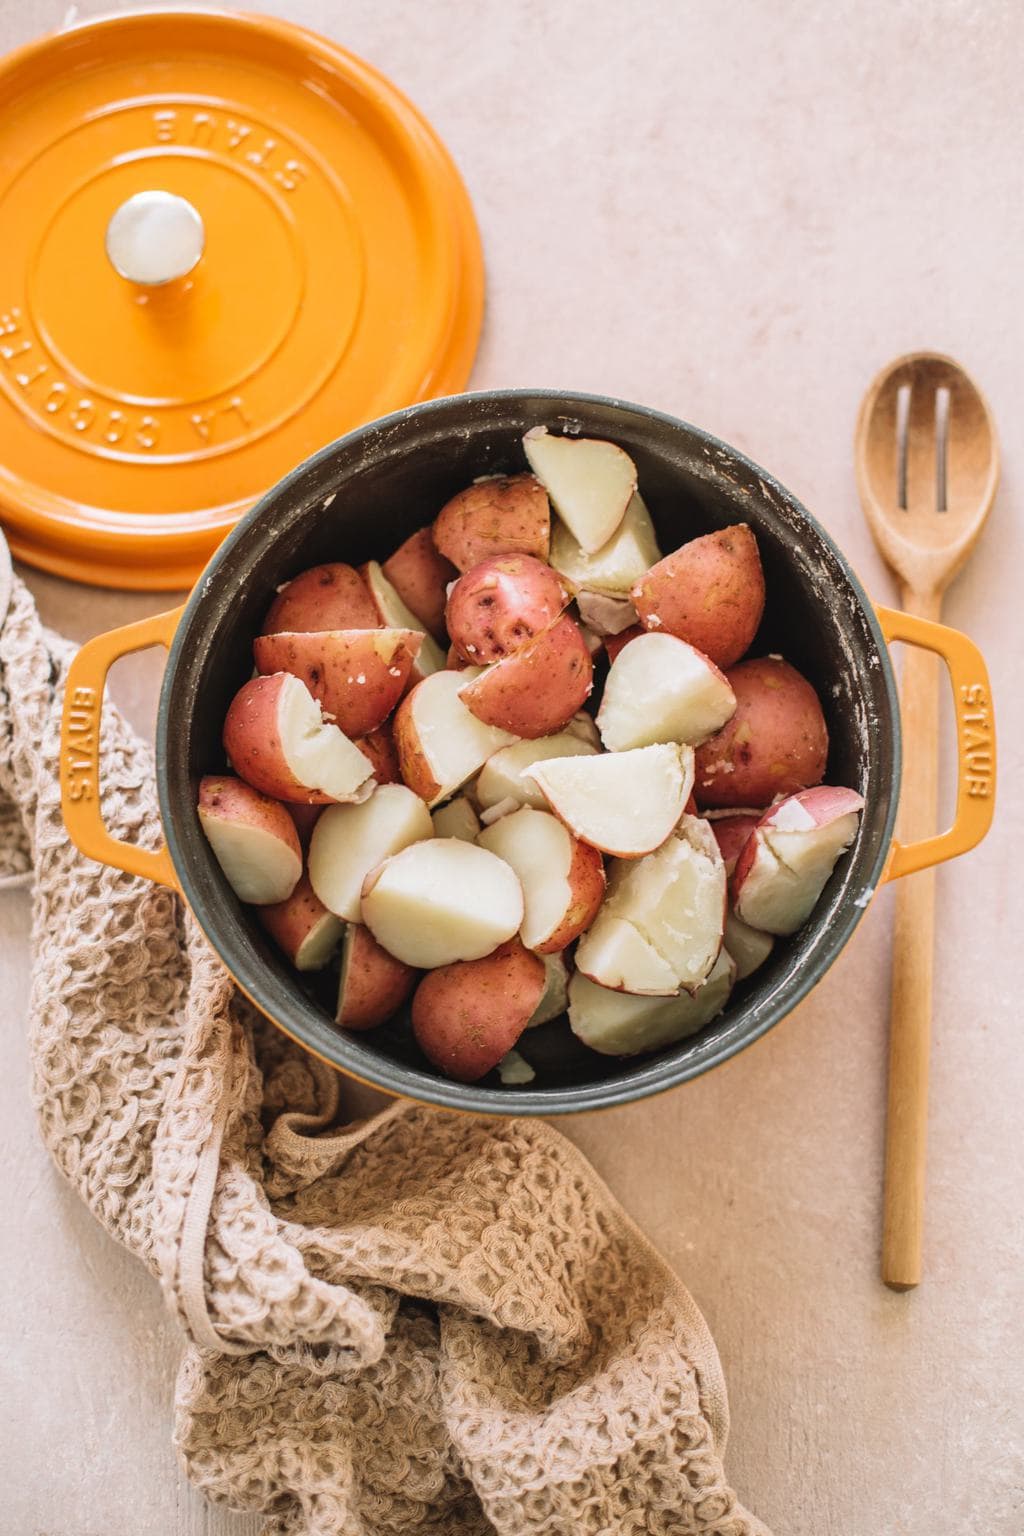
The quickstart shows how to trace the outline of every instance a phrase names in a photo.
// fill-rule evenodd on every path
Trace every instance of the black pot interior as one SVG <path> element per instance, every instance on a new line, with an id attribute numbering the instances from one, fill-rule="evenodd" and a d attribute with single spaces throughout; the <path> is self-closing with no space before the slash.
<path id="1" fill-rule="evenodd" d="M 186 897 L 203 929 L 251 999 L 288 1032 L 334 1064 L 387 1090 L 453 1107 L 494 1112 L 558 1113 L 624 1102 L 693 1076 L 733 1054 L 783 1017 L 820 977 L 848 939 L 880 877 L 893 828 L 899 779 L 898 716 L 892 672 L 872 610 L 843 557 L 808 513 L 763 471 L 713 438 L 667 416 L 607 399 L 551 392 L 516 391 L 456 397 L 407 410 L 352 434 L 314 456 L 266 496 L 222 545 L 192 594 L 169 656 L 158 725 L 158 768 L 164 828 Z M 529 1088 L 503 1089 L 494 1077 L 472 1087 L 446 1081 L 427 1067 L 412 1038 L 407 1011 L 370 1035 L 348 1035 L 333 1024 L 334 973 L 302 982 L 234 897 L 209 850 L 195 813 L 197 779 L 226 766 L 219 736 L 228 703 L 252 671 L 251 644 L 277 586 L 308 566 L 324 561 L 386 558 L 407 535 L 432 520 L 444 501 L 480 474 L 524 470 L 521 434 L 535 424 L 613 439 L 631 453 L 665 553 L 705 531 L 745 519 L 757 533 L 768 589 L 767 615 L 751 654 L 780 652 L 811 679 L 822 699 L 831 739 L 828 781 L 856 787 L 867 800 L 860 833 L 850 855 L 841 860 L 809 923 L 792 939 L 779 941 L 769 962 L 736 990 L 724 1015 L 696 1035 L 654 1056 L 625 1060 L 601 1057 L 576 1043 L 564 1019 L 529 1032 L 519 1046 L 538 1074 Z"/>

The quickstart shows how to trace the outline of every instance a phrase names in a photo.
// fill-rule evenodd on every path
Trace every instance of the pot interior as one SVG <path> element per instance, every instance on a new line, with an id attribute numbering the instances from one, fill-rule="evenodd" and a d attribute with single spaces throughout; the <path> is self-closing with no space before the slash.
<path id="1" fill-rule="evenodd" d="M 187 898 L 200 924 L 246 992 L 278 1024 L 329 1061 L 390 1091 L 454 1107 L 497 1112 L 555 1113 L 626 1101 L 691 1077 L 731 1055 L 783 1017 L 817 981 L 849 937 L 879 879 L 892 834 L 899 778 L 898 712 L 891 666 L 870 605 L 838 550 L 800 504 L 754 464 L 703 432 L 655 412 L 601 398 L 539 391 L 458 396 L 405 411 L 352 434 L 314 456 L 266 496 L 226 539 L 193 593 L 171 649 L 157 726 L 161 807 L 168 841 Z M 519 439 L 527 428 L 536 425 L 610 438 L 631 453 L 665 553 L 698 534 L 742 520 L 756 531 L 769 595 L 764 622 L 750 654 L 780 653 L 809 677 L 821 697 L 831 738 L 827 780 L 857 788 L 867 800 L 858 839 L 839 865 L 807 925 L 791 939 L 779 940 L 767 965 L 738 986 L 724 1015 L 696 1035 L 654 1055 L 626 1061 L 598 1056 L 575 1042 L 564 1019 L 529 1032 L 520 1046 L 538 1072 L 529 1088 L 452 1084 L 428 1069 L 413 1040 L 407 1010 L 371 1034 L 348 1035 L 333 1026 L 334 972 L 301 981 L 230 892 L 202 833 L 194 810 L 198 778 L 227 766 L 219 738 L 229 701 L 252 671 L 251 644 L 278 585 L 314 563 L 386 558 L 405 537 L 431 520 L 444 502 L 478 475 L 526 469 Z"/>

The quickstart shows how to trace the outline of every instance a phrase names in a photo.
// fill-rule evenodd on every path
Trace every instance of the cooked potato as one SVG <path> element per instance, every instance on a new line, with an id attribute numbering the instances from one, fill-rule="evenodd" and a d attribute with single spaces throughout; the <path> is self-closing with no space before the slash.
<path id="1" fill-rule="evenodd" d="M 486 669 L 461 689 L 460 698 L 474 716 L 487 724 L 533 740 L 561 730 L 586 700 L 592 688 L 592 662 L 578 626 L 565 614 L 556 623 L 512 655 Z"/>
<path id="2" fill-rule="evenodd" d="M 379 945 L 364 925 L 350 922 L 345 928 L 336 1013 L 336 1023 L 352 1031 L 369 1030 L 385 1022 L 406 1001 L 413 989 L 418 975 L 416 970 L 398 960 Z"/>
<path id="3" fill-rule="evenodd" d="M 583 551 L 591 555 L 606 545 L 620 527 L 636 490 L 637 472 L 635 464 L 619 445 L 604 440 L 552 434 L 543 425 L 531 429 L 524 435 L 523 444 L 528 463 L 546 489 L 553 506 Z"/>
<path id="4" fill-rule="evenodd" d="M 736 701 L 724 675 L 703 653 L 674 635 L 645 632 L 619 654 L 609 669 L 596 722 L 605 747 L 614 752 L 660 743 L 677 742 L 694 746 L 712 736 L 731 717 Z"/>
<path id="5" fill-rule="evenodd" d="M 787 797 L 770 807 L 740 853 L 733 872 L 730 889 L 736 915 L 748 925 L 772 934 L 787 935 L 796 932 L 812 913 L 840 855 L 855 839 L 864 802 L 859 793 L 844 787 L 820 785 Z"/>
<path id="6" fill-rule="evenodd" d="M 374 778 L 378 784 L 397 784 L 402 782 L 398 756 L 393 737 L 393 730 L 391 722 L 387 722 L 358 740 L 355 744 L 372 765 Z"/>
<path id="7" fill-rule="evenodd" d="M 736 711 L 724 727 L 697 749 L 695 795 L 701 807 L 768 805 L 776 796 L 819 784 L 824 774 L 828 752 L 828 734 L 819 699 L 809 682 L 782 658 L 769 657 L 744 661 L 725 673 L 736 698 Z"/>
<path id="8" fill-rule="evenodd" d="M 458 573 L 455 567 L 438 552 L 434 544 L 431 529 L 426 527 L 411 535 L 382 566 L 383 574 L 409 609 L 425 626 L 434 639 L 443 644 L 445 636 L 445 610 L 447 589 Z"/>
<path id="9" fill-rule="evenodd" d="M 552 521 L 550 564 L 563 575 L 573 588 L 581 592 L 604 593 L 622 598 L 627 597 L 632 587 L 661 557 L 651 519 L 639 493 L 634 493 L 618 528 L 609 540 L 595 552 L 587 554 L 560 518 Z"/>
<path id="10" fill-rule="evenodd" d="M 445 670 L 421 681 L 402 702 L 394 718 L 394 734 L 403 781 L 432 807 L 448 798 L 481 768 L 489 757 L 514 739 L 510 734 L 485 724 L 468 709 L 459 695 L 477 669 L 466 674 Z"/>
<path id="11" fill-rule="evenodd" d="M 468 797 L 464 794 L 456 797 L 434 811 L 432 815 L 432 822 L 435 836 L 441 838 L 455 838 L 468 842 L 475 842 L 481 826 L 477 813 Z"/>
<path id="12" fill-rule="evenodd" d="M 506 861 L 517 874 L 523 889 L 525 908 L 520 937 L 527 948 L 543 954 L 562 951 L 593 922 L 605 893 L 605 875 L 601 852 L 578 839 L 551 813 L 522 806 L 484 829 L 478 836 L 477 843 Z"/>
<path id="13" fill-rule="evenodd" d="M 709 824 L 717 842 L 725 865 L 727 875 L 731 875 L 738 859 L 747 841 L 757 827 L 763 812 L 747 808 L 737 809 L 734 814 L 713 817 Z"/>
<path id="14" fill-rule="evenodd" d="M 643 627 L 665 631 L 689 642 L 722 668 L 730 667 L 744 654 L 753 641 L 763 613 L 765 598 L 765 582 L 755 537 L 746 524 L 737 524 L 688 542 L 653 566 L 632 588 L 631 595 Z"/>
<path id="15" fill-rule="evenodd" d="M 257 912 L 258 920 L 298 971 L 307 972 L 320 970 L 328 964 L 343 934 L 344 925 L 334 914 L 330 913 L 316 895 L 307 876 L 303 876 L 289 897 L 278 903 L 258 907 Z"/>
<path id="16" fill-rule="evenodd" d="M 248 903 L 262 905 L 285 901 L 292 893 L 302 874 L 302 856 L 297 830 L 286 806 L 231 775 L 204 776 L 199 785 L 198 812 L 200 823 L 225 876 L 238 898 Z"/>
<path id="17" fill-rule="evenodd" d="M 525 779 L 536 782 L 554 812 L 577 837 L 606 852 L 623 858 L 638 858 L 658 848 L 670 835 L 679 822 L 690 793 L 694 771 L 694 749 L 673 744 L 662 744 L 630 751 L 550 759 L 523 770 Z"/>
<path id="18" fill-rule="evenodd" d="M 308 877 L 319 900 L 338 917 L 354 923 L 361 919 L 360 898 L 364 878 L 389 856 L 414 843 L 434 836 L 430 814 L 419 796 L 402 784 L 379 787 L 363 804 L 327 806 L 318 822 L 311 840 L 308 857 Z"/>
<path id="19" fill-rule="evenodd" d="M 696 1032 L 723 1011 L 735 981 L 735 965 L 724 948 L 708 979 L 694 995 L 684 991 L 675 997 L 631 996 L 598 985 L 577 970 L 569 984 L 569 1019 L 573 1033 L 586 1045 L 603 1055 L 630 1056 L 664 1048 Z"/>
<path id="20" fill-rule="evenodd" d="M 487 957 L 447 965 L 430 972 L 419 984 L 412 1005 L 413 1030 L 419 1047 L 432 1063 L 448 1076 L 463 1082 L 475 1082 L 495 1067 L 516 1043 L 538 1005 L 545 989 L 545 968 L 541 960 L 526 949 L 517 939 L 511 939 Z"/>
<path id="21" fill-rule="evenodd" d="M 368 761 L 346 734 L 322 718 L 321 707 L 301 681 L 285 671 L 249 680 L 237 693 L 228 710 L 223 729 L 223 746 L 236 773 L 260 792 L 280 800 L 316 804 L 364 800 L 374 788 Z"/>
<path id="22" fill-rule="evenodd" d="M 261 633 L 265 634 L 375 628 L 380 622 L 375 603 L 361 576 L 352 566 L 342 563 L 330 563 L 307 569 L 281 588 L 266 616 Z"/>
<path id="23" fill-rule="evenodd" d="M 446 622 L 454 650 L 475 666 L 496 662 L 520 650 L 527 642 L 552 625 L 568 604 L 569 594 L 555 571 L 543 562 L 526 555 L 495 556 L 478 563 L 457 580 L 447 600 Z"/>
<path id="24" fill-rule="evenodd" d="M 592 741 L 568 730 L 550 736 L 517 742 L 494 753 L 483 766 L 475 784 L 476 800 L 485 811 L 509 799 L 517 805 L 527 805 L 539 810 L 547 809 L 547 802 L 536 783 L 523 777 L 524 770 L 548 759 L 574 756 L 593 755 L 600 749 Z"/>
<path id="25" fill-rule="evenodd" d="M 547 561 L 550 544 L 550 509 L 547 494 L 538 480 L 530 473 L 511 476 L 484 477 L 456 495 L 441 509 L 433 525 L 433 539 L 437 551 L 461 571 L 467 571 L 482 560 L 494 555 L 522 553 Z"/>
<path id="26" fill-rule="evenodd" d="M 412 677 L 415 682 L 445 667 L 445 654 L 417 617 L 405 603 L 377 561 L 370 560 L 359 568 L 359 573 L 366 585 L 374 602 L 380 625 L 400 630 L 415 630 L 421 634 L 421 643 L 413 668 Z"/>
<path id="27" fill-rule="evenodd" d="M 405 691 L 424 636 L 417 630 L 378 628 L 358 630 L 286 633 L 258 636 L 254 642 L 254 659 L 259 673 L 287 672 L 299 678 L 338 727 L 353 739 L 365 736 L 383 724 Z"/>
<path id="28" fill-rule="evenodd" d="M 454 838 L 432 838 L 409 846 L 387 859 L 365 879 L 362 892 L 362 918 L 382 947 L 406 963 L 425 969 L 486 956 L 519 932 L 525 907 L 520 882 L 508 864 L 485 849 Z"/>
<path id="29" fill-rule="evenodd" d="M 606 636 L 604 640 L 604 646 L 609 662 L 614 663 L 623 649 L 633 640 L 647 633 L 640 625 L 634 625 L 618 634 Z"/>

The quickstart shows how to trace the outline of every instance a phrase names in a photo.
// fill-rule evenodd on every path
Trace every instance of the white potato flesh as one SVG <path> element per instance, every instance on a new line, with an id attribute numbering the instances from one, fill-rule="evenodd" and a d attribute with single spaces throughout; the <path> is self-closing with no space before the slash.
<path id="1" fill-rule="evenodd" d="M 565 524 L 555 517 L 552 521 L 549 563 L 578 591 L 590 591 L 625 598 L 636 582 L 662 558 L 651 519 L 640 495 L 637 491 L 632 497 L 619 527 L 605 544 L 591 554 L 584 550 Z"/>
<path id="2" fill-rule="evenodd" d="M 495 752 L 519 740 L 514 734 L 486 724 L 472 714 L 457 695 L 468 679 L 478 676 L 482 668 L 468 668 L 463 671 L 439 671 L 419 685 L 411 698 L 412 719 L 420 747 L 426 757 L 433 779 L 442 787 L 432 804 L 445 800 L 480 769 Z"/>
<path id="3" fill-rule="evenodd" d="M 365 804 L 328 806 L 318 818 L 311 839 L 308 856 L 309 880 L 317 897 L 333 914 L 350 922 L 360 922 L 360 900 L 362 884 L 367 874 L 386 858 L 409 845 L 435 835 L 430 814 L 421 798 L 403 785 L 381 785 Z"/>
<path id="4" fill-rule="evenodd" d="M 692 748 L 671 744 L 662 744 L 626 752 L 551 759 L 524 771 L 524 776 L 538 784 L 550 806 L 577 836 L 606 852 L 626 858 L 643 856 L 661 845 L 677 825 L 694 783 L 694 756 Z"/>
<path id="5" fill-rule="evenodd" d="M 577 596 L 577 606 L 582 624 L 599 637 L 615 636 L 638 623 L 636 609 L 629 599 L 582 589 Z"/>
<path id="6" fill-rule="evenodd" d="M 635 925 L 604 908 L 577 947 L 575 962 L 578 970 L 603 987 L 636 995 L 673 996 L 679 991 L 679 981 L 674 969 L 643 936 Z"/>
<path id="7" fill-rule="evenodd" d="M 665 633 L 644 633 L 622 649 L 610 668 L 596 721 L 605 746 L 615 752 L 672 740 L 696 747 L 720 729 L 734 714 L 737 700 L 725 677 L 697 650 L 684 641 Z"/>
<path id="8" fill-rule="evenodd" d="M 480 830 L 480 822 L 475 810 L 466 796 L 460 795 L 434 811 L 432 817 L 435 837 L 453 837 L 469 842 L 474 842 Z"/>
<path id="9" fill-rule="evenodd" d="M 518 879 L 507 863 L 485 849 L 458 839 L 433 839 L 411 845 L 385 861 L 367 880 L 362 899 L 362 919 L 379 944 L 396 958 L 415 968 L 432 969 L 459 961 L 481 959 L 518 933 L 524 913 L 523 893 Z"/>
<path id="10" fill-rule="evenodd" d="M 259 905 L 270 905 L 287 900 L 302 874 L 301 856 L 279 837 L 263 828 L 211 814 L 200 808 L 199 817 L 202 827 L 228 883 L 241 901 Z"/>
<path id="11" fill-rule="evenodd" d="M 526 1027 L 531 1028 L 548 1022 L 565 1012 L 568 1006 L 568 988 L 570 971 L 563 952 L 538 955 L 545 965 L 545 987 L 540 1000 Z"/>
<path id="12" fill-rule="evenodd" d="M 633 462 L 620 446 L 603 440 L 552 435 L 544 427 L 531 429 L 524 437 L 523 446 L 530 468 L 543 485 L 553 506 L 583 550 L 591 554 L 606 544 L 620 526 L 637 486 L 637 471 Z"/>
<path id="13" fill-rule="evenodd" d="M 593 717 L 585 711 L 578 711 L 563 729 L 562 733 L 574 736 L 589 743 L 597 750 L 601 751 L 601 742 L 599 733 Z"/>
<path id="14" fill-rule="evenodd" d="M 328 912 L 323 914 L 309 931 L 296 951 L 293 962 L 297 970 L 303 972 L 319 971 L 327 966 L 345 933 L 345 925 L 333 914 Z"/>
<path id="15" fill-rule="evenodd" d="M 745 924 L 731 909 L 725 919 L 724 944 L 736 965 L 736 980 L 741 980 L 755 972 L 768 958 L 774 946 L 774 936 Z"/>
<path id="16" fill-rule="evenodd" d="M 523 807 L 482 830 L 477 843 L 506 861 L 517 874 L 523 889 L 525 907 L 520 936 L 523 944 L 530 950 L 546 942 L 560 925 L 573 901 L 573 894 L 568 878 L 573 859 L 574 841 L 564 825 L 549 812 Z"/>
<path id="17" fill-rule="evenodd" d="M 522 1086 L 534 1081 L 536 1074 L 533 1068 L 517 1050 L 513 1049 L 506 1054 L 499 1063 L 497 1068 L 500 1080 L 503 1086 Z"/>
<path id="18" fill-rule="evenodd" d="M 384 573 L 379 562 L 371 560 L 366 565 L 366 580 L 385 625 L 393 628 L 415 630 L 424 636 L 414 667 L 413 675 L 427 676 L 445 669 L 446 657 L 438 644 L 426 630 L 421 620 L 408 608 Z"/>
<path id="19" fill-rule="evenodd" d="M 738 916 L 749 925 L 777 935 L 787 935 L 796 932 L 810 916 L 839 857 L 856 837 L 859 814 L 851 811 L 826 824 L 799 830 L 763 825 L 754 833 L 758 845 L 754 861 L 735 890 L 735 909 Z M 793 820 L 802 813 L 802 807 L 786 807 L 785 819 Z"/>
<path id="20" fill-rule="evenodd" d="M 594 743 L 567 730 L 548 737 L 519 741 L 496 752 L 486 762 L 480 772 L 475 791 L 479 803 L 484 810 L 508 799 L 540 810 L 547 809 L 547 802 L 539 788 L 532 780 L 524 780 L 523 771 L 536 763 L 562 757 L 593 755 L 600 749 Z"/>
<path id="21" fill-rule="evenodd" d="M 574 1034 L 585 1044 L 603 1055 L 628 1056 L 664 1048 L 704 1027 L 722 1012 L 733 986 L 735 967 L 727 952 L 723 950 L 711 974 L 695 995 L 684 992 L 671 998 L 629 996 L 599 986 L 577 971 L 569 984 L 569 1018 Z"/>
<path id="22" fill-rule="evenodd" d="M 721 949 L 725 915 L 727 882 L 724 863 L 712 833 L 705 822 L 693 816 L 683 816 L 674 834 L 656 851 L 637 861 L 617 861 L 610 870 L 608 893 L 602 912 L 628 921 L 673 971 L 676 987 L 699 988 L 710 972 Z"/>
<path id="23" fill-rule="evenodd" d="M 338 727 L 323 720 L 321 706 L 299 679 L 286 673 L 278 695 L 277 710 L 278 735 L 288 768 L 298 782 L 340 801 L 362 798 L 372 792 L 372 766 L 360 750 Z"/>

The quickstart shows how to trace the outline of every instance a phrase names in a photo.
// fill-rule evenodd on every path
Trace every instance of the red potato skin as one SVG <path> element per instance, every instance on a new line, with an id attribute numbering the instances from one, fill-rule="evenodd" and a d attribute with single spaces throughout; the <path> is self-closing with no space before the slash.
<path id="1" fill-rule="evenodd" d="M 376 606 L 362 578 L 352 566 L 342 563 L 332 563 L 311 568 L 298 575 L 280 591 L 266 614 L 261 634 L 378 628 L 380 624 Z"/>
<path id="2" fill-rule="evenodd" d="M 276 836 L 294 852 L 301 866 L 302 852 L 298 833 L 289 811 L 289 807 L 241 779 L 230 775 L 210 775 L 202 778 L 199 785 L 198 810 L 209 815 L 259 828 Z"/>
<path id="3" fill-rule="evenodd" d="M 401 782 L 429 803 L 439 794 L 442 786 L 433 778 L 426 756 L 421 749 L 412 711 L 415 687 L 402 701 L 393 718 L 393 738 L 398 761 Z"/>
<path id="4" fill-rule="evenodd" d="M 609 663 L 613 663 L 621 651 L 628 643 L 646 632 L 640 625 L 634 625 L 617 635 L 605 637 L 603 642 Z"/>
<path id="5" fill-rule="evenodd" d="M 288 767 L 277 726 L 277 705 L 282 684 L 289 674 L 281 672 L 268 676 L 260 676 L 244 684 L 232 701 L 225 719 L 223 731 L 223 746 L 236 773 L 254 788 L 277 799 L 307 805 L 323 805 L 333 802 L 328 794 L 299 783 Z"/>
<path id="6" fill-rule="evenodd" d="M 433 525 L 432 534 L 436 550 L 461 571 L 467 571 L 482 560 L 494 555 L 521 553 L 547 562 L 550 549 L 550 507 L 545 489 L 532 474 L 525 473 L 514 476 L 491 478 L 475 483 L 456 495 L 441 509 Z"/>
<path id="7" fill-rule="evenodd" d="M 425 527 L 411 535 L 382 566 L 382 570 L 405 604 L 440 644 L 446 637 L 445 614 L 447 586 L 459 575 L 455 566 L 435 549 L 431 528 Z"/>
<path id="8" fill-rule="evenodd" d="M 260 923 L 290 961 L 295 964 L 301 946 L 317 926 L 326 921 L 338 925 L 338 920 L 327 909 L 314 893 L 307 875 L 303 875 L 291 895 L 286 901 L 255 908 Z"/>
<path id="9" fill-rule="evenodd" d="M 730 899 L 735 903 L 761 848 L 761 840 L 752 834 L 760 828 L 770 828 L 785 805 L 793 801 L 802 805 L 817 826 L 825 826 L 845 815 L 863 810 L 864 802 L 862 795 L 843 786 L 818 785 L 789 796 L 771 806 L 759 817 L 728 818 L 728 821 L 750 821 L 754 823 L 736 857 L 730 873 Z M 719 829 L 726 821 L 717 821 L 711 824 L 717 838 Z"/>
<path id="10" fill-rule="evenodd" d="M 350 738 L 363 737 L 380 726 L 387 719 L 406 687 L 423 638 L 416 630 L 363 629 L 309 633 L 279 633 L 255 638 L 254 657 L 258 671 L 265 674 L 286 671 L 299 678 L 321 705 L 323 710 Z"/>
<path id="11" fill-rule="evenodd" d="M 428 972 L 419 984 L 412 1005 L 413 1031 L 421 1050 L 434 1066 L 448 1076 L 462 1082 L 476 1082 L 494 1068 L 518 1040 L 543 995 L 546 974 L 543 962 L 513 938 L 482 959 L 456 963 Z"/>
<path id="12" fill-rule="evenodd" d="M 459 695 L 467 708 L 483 722 L 532 740 L 559 731 L 583 705 L 593 686 L 593 663 L 579 628 L 569 616 L 565 615 L 511 656 L 490 667 L 463 688 Z"/>
<path id="13" fill-rule="evenodd" d="M 370 1030 L 385 1022 L 407 999 L 412 991 L 419 973 L 393 956 L 378 944 L 364 925 L 352 925 L 352 938 L 343 994 L 339 999 L 336 1023 L 351 1031 Z"/>
<path id="14" fill-rule="evenodd" d="M 696 750 L 695 797 L 702 808 L 767 804 L 780 794 L 786 795 L 821 783 L 828 757 L 828 734 L 821 706 L 813 687 L 794 667 L 780 659 L 769 657 L 744 661 L 725 673 L 736 698 L 736 711 L 724 727 Z"/>
<path id="15" fill-rule="evenodd" d="M 470 665 L 458 652 L 455 646 L 451 645 L 448 650 L 446 661 L 446 670 L 463 671 Z"/>
<path id="16" fill-rule="evenodd" d="M 738 859 L 760 822 L 761 813 L 742 813 L 735 816 L 725 817 L 709 823 L 718 845 L 728 875 L 732 875 Z"/>
<path id="17" fill-rule="evenodd" d="M 384 724 L 354 743 L 373 765 L 373 774 L 378 784 L 399 784 L 403 782 L 397 753 L 390 724 Z"/>
<path id="18" fill-rule="evenodd" d="M 568 878 L 570 887 L 576 894 L 559 925 L 547 941 L 536 947 L 536 954 L 550 954 L 562 951 L 588 928 L 594 920 L 604 898 L 606 883 L 604 863 L 600 851 L 570 834 L 573 845 L 573 853 Z"/>
<path id="19" fill-rule="evenodd" d="M 570 595 L 558 574 L 546 564 L 529 555 L 494 556 L 477 564 L 458 579 L 448 599 L 445 619 L 453 647 L 468 663 L 482 665 L 497 662 L 517 652 L 530 640 L 553 624 L 569 603 Z"/>
<path id="20" fill-rule="evenodd" d="M 630 594 L 642 625 L 649 629 L 659 629 L 688 641 L 723 669 L 734 665 L 751 645 L 763 614 L 765 599 L 765 580 L 755 537 L 747 524 L 737 524 L 690 541 L 654 565 L 634 586 Z"/>
<path id="21" fill-rule="evenodd" d="M 314 827 L 324 807 L 317 805 L 304 805 L 292 803 L 286 807 L 295 825 L 301 847 L 304 853 L 308 848 Z"/>

